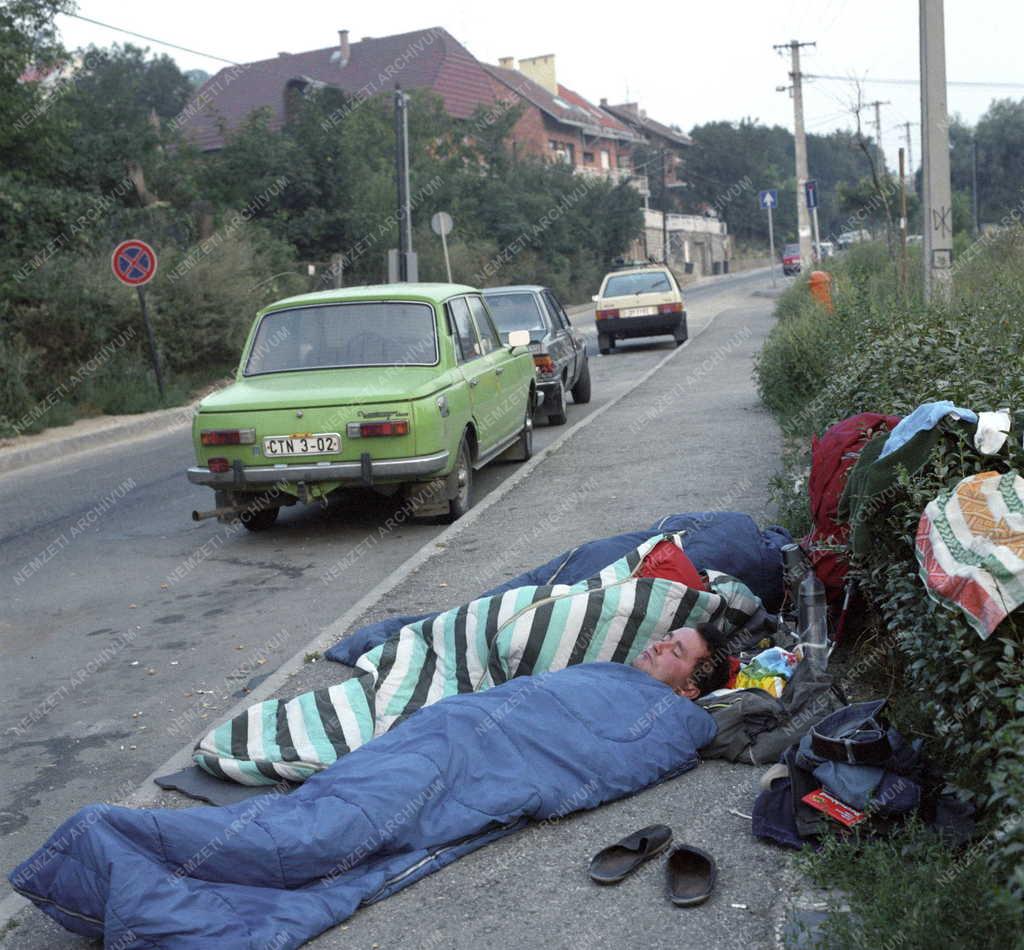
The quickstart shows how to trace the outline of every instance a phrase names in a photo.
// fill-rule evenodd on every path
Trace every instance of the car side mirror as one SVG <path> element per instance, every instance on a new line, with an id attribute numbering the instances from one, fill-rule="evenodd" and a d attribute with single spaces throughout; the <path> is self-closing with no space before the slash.
<path id="1" fill-rule="evenodd" d="M 593 295 L 591 298 L 592 302 L 595 303 L 599 302 L 601 296 L 597 295 Z"/>
<path id="2" fill-rule="evenodd" d="M 514 330 L 509 333 L 508 338 L 508 347 L 513 348 L 530 345 L 531 339 L 529 331 L 523 330 Z"/>

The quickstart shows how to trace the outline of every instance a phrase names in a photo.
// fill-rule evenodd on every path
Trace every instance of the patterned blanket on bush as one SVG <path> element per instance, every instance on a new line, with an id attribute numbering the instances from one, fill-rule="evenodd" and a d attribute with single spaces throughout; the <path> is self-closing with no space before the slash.
<path id="1" fill-rule="evenodd" d="M 921 576 L 931 597 L 939 603 L 962 611 L 966 619 L 985 640 L 1004 618 L 1024 601 L 1024 480 L 1014 471 L 1002 474 L 991 470 L 964 479 L 928 504 L 919 522 L 916 540 L 916 550 Z"/>
<path id="2" fill-rule="evenodd" d="M 764 615 L 760 600 L 742 582 L 722 573 L 707 571 L 710 591 L 702 591 L 666 580 L 633 576 L 648 552 L 663 539 L 681 545 L 678 535 L 656 535 L 588 580 L 571 585 L 525 586 L 477 600 L 402 628 L 398 634 L 359 657 L 353 678 L 282 701 L 274 699 L 259 703 L 205 735 L 194 749 L 193 760 L 211 774 L 249 785 L 275 784 L 281 780 L 302 781 L 357 747 L 391 729 L 420 708 L 452 694 L 483 690 L 516 677 L 557 670 L 587 661 L 631 662 L 649 643 L 673 629 L 713 620 L 729 633 Z"/>

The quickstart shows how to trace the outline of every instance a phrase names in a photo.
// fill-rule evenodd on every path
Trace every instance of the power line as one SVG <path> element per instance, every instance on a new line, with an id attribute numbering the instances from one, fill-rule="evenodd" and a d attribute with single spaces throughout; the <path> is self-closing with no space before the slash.
<path id="1" fill-rule="evenodd" d="M 866 77 L 860 78 L 848 76 L 817 74 L 804 74 L 804 79 L 826 80 L 848 82 L 859 82 L 867 84 L 920 85 L 920 79 L 870 78 Z M 948 80 L 946 86 L 954 86 L 991 88 L 1024 89 L 1024 83 L 977 81 L 958 81 Z"/>
<path id="2" fill-rule="evenodd" d="M 74 13 L 65 13 L 63 15 L 96 25 L 108 29 L 174 49 L 232 65 L 241 65 L 235 61 L 182 46 L 129 30 L 112 25 Z"/>

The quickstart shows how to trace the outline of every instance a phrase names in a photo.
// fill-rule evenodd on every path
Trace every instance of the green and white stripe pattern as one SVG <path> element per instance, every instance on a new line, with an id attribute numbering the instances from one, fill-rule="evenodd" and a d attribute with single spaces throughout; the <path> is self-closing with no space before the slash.
<path id="1" fill-rule="evenodd" d="M 983 639 L 991 635 L 1005 617 L 1024 603 L 1024 481 L 1015 470 L 1003 474 L 989 470 L 964 478 L 953 488 L 943 492 L 926 506 L 918 525 L 916 552 L 920 567 L 920 575 L 932 599 L 944 606 L 960 610 L 967 621 Z"/>
<path id="2" fill-rule="evenodd" d="M 631 662 L 649 643 L 673 629 L 713 620 L 731 632 L 759 612 L 762 603 L 744 584 L 727 575 L 708 571 L 712 592 L 699 591 L 671 581 L 632 577 L 647 553 L 663 539 L 681 543 L 676 535 L 662 535 L 649 540 L 590 579 L 571 585 L 527 586 L 477 600 L 403 628 L 397 635 L 363 655 L 356 663 L 357 675 L 343 683 L 306 693 L 287 701 L 269 700 L 258 704 L 202 737 L 192 756 L 198 765 L 215 775 L 249 785 L 273 784 L 283 779 L 300 782 L 377 735 L 385 733 L 421 707 L 453 694 L 488 688 L 515 677 L 561 669 L 577 663 L 593 661 Z"/>

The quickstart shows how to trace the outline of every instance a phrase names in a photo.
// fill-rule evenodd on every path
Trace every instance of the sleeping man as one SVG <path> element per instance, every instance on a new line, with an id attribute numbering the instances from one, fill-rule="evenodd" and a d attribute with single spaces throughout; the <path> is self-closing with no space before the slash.
<path id="1" fill-rule="evenodd" d="M 661 639 L 653 642 L 634 659 L 632 665 L 672 688 L 677 695 L 694 700 L 725 685 L 729 675 L 727 636 L 721 628 L 709 623 L 703 623 L 693 627 L 685 627 L 668 633 Z"/>
<path id="2" fill-rule="evenodd" d="M 527 586 L 480 598 L 430 618 L 407 624 L 394 636 L 357 658 L 353 678 L 282 701 L 275 699 L 258 704 L 201 737 L 192 756 L 197 765 L 216 776 L 250 785 L 273 785 L 283 779 L 300 782 L 407 719 L 419 709 L 451 695 L 481 691 L 518 677 L 547 673 L 586 662 L 605 661 L 631 665 L 668 685 L 679 695 L 691 699 L 724 684 L 727 668 L 723 639 L 763 610 L 759 600 L 735 578 L 709 571 L 706 580 L 693 569 L 674 534 L 653 537 L 588 579 L 572 585 Z"/>

